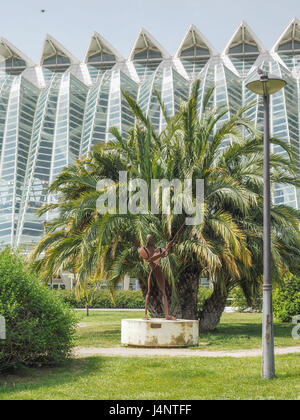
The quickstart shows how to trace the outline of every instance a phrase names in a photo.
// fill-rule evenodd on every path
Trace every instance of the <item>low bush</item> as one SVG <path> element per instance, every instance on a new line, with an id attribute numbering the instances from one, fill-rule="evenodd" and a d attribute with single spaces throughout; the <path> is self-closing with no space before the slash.
<path id="1" fill-rule="evenodd" d="M 145 300 L 144 298 L 141 290 L 133 291 L 131 291 L 119 290 L 115 297 L 115 304 L 117 308 L 127 308 L 140 309 L 144 309 L 145 307 Z"/>
<path id="2" fill-rule="evenodd" d="M 132 290 L 119 290 L 115 292 L 114 299 L 108 289 L 102 289 L 95 293 L 93 305 L 92 304 L 91 309 L 111 309 L 115 308 L 122 309 L 145 309 L 145 300 L 141 290 L 134 291 Z M 61 290 L 54 293 L 61 295 L 64 300 L 69 305 L 74 308 L 83 309 L 85 308 L 85 303 L 83 299 L 78 300 L 77 302 L 74 290 Z M 199 310 L 201 310 L 206 299 L 207 299 L 211 296 L 212 290 L 206 287 L 200 286 L 198 294 L 198 306 Z"/>
<path id="3" fill-rule="evenodd" d="M 289 275 L 284 279 L 283 284 L 274 291 L 273 305 L 274 309 L 274 314 L 277 319 L 282 322 L 291 322 L 293 317 L 300 315 L 300 278 L 293 275 Z"/>
<path id="4" fill-rule="evenodd" d="M 231 304 L 233 308 L 234 307 L 238 308 L 238 311 L 242 312 L 249 308 L 249 304 L 246 299 L 243 290 L 238 286 L 231 290 L 229 297 L 233 299 Z M 262 290 L 260 290 L 257 294 L 257 295 L 252 297 L 252 303 L 251 307 L 254 311 L 261 312 L 262 310 Z"/>
<path id="5" fill-rule="evenodd" d="M 73 312 L 63 301 L 39 281 L 34 274 L 27 270 L 25 260 L 8 248 L 0 253 L 0 315 L 6 319 L 6 340 L 0 340 L 0 372 L 20 365 L 35 366 L 49 365 L 63 361 L 69 356 L 72 348 L 76 322 Z"/>
<path id="6" fill-rule="evenodd" d="M 136 309 L 144 309 L 145 305 L 145 301 L 141 290 L 134 291 L 132 290 L 120 290 L 116 291 L 113 299 L 109 290 L 103 289 L 105 290 L 100 290 L 95 293 L 94 298 L 93 305 L 90 307 L 96 309 L 98 308 L 107 309 L 113 308 Z M 74 291 L 65 290 L 57 292 L 57 294 L 60 294 L 63 298 L 71 307 L 76 308 L 85 308 L 85 303 L 83 299 L 78 300 L 77 302 Z"/>
<path id="7" fill-rule="evenodd" d="M 212 288 L 207 288 L 203 286 L 200 286 L 198 292 L 198 315 L 200 318 L 200 314 L 203 308 L 205 301 L 210 298 L 211 294 L 212 294 L 213 290 Z"/>

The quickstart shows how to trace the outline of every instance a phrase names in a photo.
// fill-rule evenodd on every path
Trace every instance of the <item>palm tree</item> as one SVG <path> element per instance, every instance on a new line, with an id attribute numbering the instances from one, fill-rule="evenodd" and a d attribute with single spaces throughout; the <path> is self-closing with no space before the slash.
<path id="1" fill-rule="evenodd" d="M 45 279 L 62 270 L 71 269 L 75 272 L 79 284 L 91 277 L 104 277 L 112 291 L 126 274 L 139 279 L 142 290 L 145 296 L 149 267 L 138 257 L 137 248 L 144 244 L 147 234 L 153 234 L 157 246 L 164 247 L 182 226 L 187 215 L 143 214 L 113 214 L 99 215 L 96 209 L 96 203 L 100 193 L 96 191 L 97 182 L 105 177 L 119 183 L 119 171 L 127 171 L 129 179 L 139 178 L 145 180 L 149 186 L 152 179 L 192 179 L 194 184 L 197 179 L 204 179 L 205 194 L 204 215 L 202 223 L 195 226 L 186 226 L 180 233 L 169 257 L 163 260 L 162 266 L 168 280 L 167 293 L 173 314 L 179 318 L 194 319 L 199 315 L 202 332 L 214 329 L 219 322 L 229 291 L 239 283 L 249 298 L 257 285 L 262 272 L 261 256 L 262 244 L 262 138 L 243 115 L 248 107 L 243 108 L 228 119 L 228 110 L 223 107 L 215 108 L 210 106 L 213 89 L 209 90 L 203 99 L 202 114 L 198 115 L 199 80 L 194 84 L 189 101 L 181 105 L 180 112 L 170 119 L 161 105 L 167 125 L 160 133 L 156 133 L 149 119 L 142 112 L 135 101 L 123 93 L 136 117 L 136 124 L 124 138 L 114 127 L 115 141 L 96 147 L 88 157 L 84 157 L 62 172 L 48 190 L 60 197 L 56 204 L 46 206 L 41 210 L 41 214 L 54 210 L 59 211 L 58 216 L 48 224 L 46 235 L 36 248 L 32 256 L 36 267 Z M 292 266 L 294 256 L 299 257 L 299 212 L 286 206 L 273 208 L 273 248 L 274 272 L 277 278 Z M 285 143 L 273 139 L 290 154 L 287 158 L 271 156 L 272 181 L 299 186 L 292 163 L 291 151 Z M 211 298 L 207 300 L 201 313 L 197 315 L 197 297 L 200 276 L 209 276 L 213 283 L 213 292 Z M 149 305 L 151 316 L 162 317 L 162 306 L 157 286 L 153 282 Z"/>

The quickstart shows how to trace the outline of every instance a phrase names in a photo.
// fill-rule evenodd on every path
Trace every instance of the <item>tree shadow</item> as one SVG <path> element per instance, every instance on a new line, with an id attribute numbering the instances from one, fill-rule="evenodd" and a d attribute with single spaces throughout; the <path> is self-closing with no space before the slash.
<path id="1" fill-rule="evenodd" d="M 113 329 L 99 330 L 94 330 L 80 331 L 80 334 L 77 334 L 76 339 L 76 345 L 86 346 L 84 344 L 91 344 L 94 342 L 100 347 L 109 344 L 112 346 L 116 345 L 117 343 L 121 341 L 121 329 L 111 328 Z"/>
<path id="2" fill-rule="evenodd" d="M 216 334 L 226 334 L 230 333 L 230 335 L 237 336 L 241 334 L 246 335 L 253 337 L 261 337 L 262 333 L 262 324 L 258 323 L 257 324 L 251 323 L 236 323 L 234 324 L 220 324 L 215 331 Z M 286 323 L 286 324 L 274 322 L 274 330 L 275 336 L 284 338 L 285 337 L 291 337 L 291 333 L 293 326 L 291 323 Z"/>
<path id="3" fill-rule="evenodd" d="M 9 395 L 22 392 L 37 390 L 44 387 L 49 388 L 54 387 L 58 387 L 68 384 L 76 383 L 79 377 L 88 377 L 97 371 L 100 375 L 106 363 L 105 358 L 97 357 L 87 357 L 83 359 L 69 359 L 61 365 L 38 368 L 21 367 L 11 372 L 1 376 L 0 381 L 0 400 L 1 398 L 1 394 Z M 45 392 L 45 397 L 47 396 L 47 392 Z"/>
<path id="4" fill-rule="evenodd" d="M 209 341 L 209 346 L 214 345 L 222 346 L 222 344 L 230 344 L 238 346 L 240 344 L 244 344 L 248 347 L 247 341 L 249 344 L 253 343 L 254 347 L 260 342 L 262 335 L 262 324 L 258 322 L 257 323 L 243 322 L 237 322 L 233 323 L 222 323 L 217 326 L 216 330 L 206 334 L 200 334 L 200 341 Z M 285 324 L 274 322 L 274 331 L 275 343 L 276 345 L 276 340 L 291 339 L 290 345 L 293 346 L 291 333 L 293 325 L 289 323 Z M 298 344 L 295 340 L 295 346 Z"/>

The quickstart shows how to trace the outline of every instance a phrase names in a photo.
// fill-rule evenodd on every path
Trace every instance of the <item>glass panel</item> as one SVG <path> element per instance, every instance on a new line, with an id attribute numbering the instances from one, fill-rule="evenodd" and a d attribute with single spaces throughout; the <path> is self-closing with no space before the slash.
<path id="1" fill-rule="evenodd" d="M 190 56 L 194 57 L 194 47 L 193 47 L 186 49 L 181 52 L 181 56 L 184 57 Z"/>
<path id="2" fill-rule="evenodd" d="M 283 44 L 280 45 L 278 49 L 281 51 L 284 50 L 292 50 L 293 48 L 292 41 L 288 41 L 290 42 L 287 42 Z"/>
<path id="3" fill-rule="evenodd" d="M 147 50 L 143 51 L 139 53 L 136 53 L 134 57 L 134 59 L 147 59 Z"/>
<path id="4" fill-rule="evenodd" d="M 243 53 L 243 44 L 240 44 L 240 45 L 230 48 L 229 53 L 230 54 Z"/>
<path id="5" fill-rule="evenodd" d="M 149 50 L 148 53 L 149 59 L 160 58 L 162 57 L 161 53 L 159 51 Z"/>
<path id="6" fill-rule="evenodd" d="M 294 49 L 296 50 L 300 50 L 300 41 L 294 41 Z"/>
<path id="7" fill-rule="evenodd" d="M 6 67 L 12 67 L 12 58 L 8 59 L 5 61 Z"/>
<path id="8" fill-rule="evenodd" d="M 57 63 L 60 64 L 70 64 L 70 59 L 64 56 L 58 55 L 57 56 Z"/>
<path id="9" fill-rule="evenodd" d="M 56 57 L 55 55 L 53 56 L 48 58 L 43 61 L 43 64 L 56 64 Z"/>
<path id="10" fill-rule="evenodd" d="M 26 65 L 25 61 L 15 58 L 13 60 L 13 66 L 16 67 L 26 67 Z"/>
<path id="11" fill-rule="evenodd" d="M 46 65 L 64 64 L 70 64 L 70 59 L 67 57 L 59 55 L 53 55 L 53 56 L 48 58 L 44 60 L 43 64 Z"/>
<path id="12" fill-rule="evenodd" d="M 245 43 L 244 45 L 245 51 L 246 52 L 259 52 L 258 48 L 256 46 Z"/>
<path id="13" fill-rule="evenodd" d="M 106 53 L 103 53 L 102 56 L 102 60 L 105 61 L 110 61 L 108 62 L 114 61 L 116 60 L 114 55 Z"/>
<path id="14" fill-rule="evenodd" d="M 209 52 L 209 50 L 208 49 L 197 46 L 195 49 L 195 52 L 196 56 L 203 55 L 210 55 Z"/>
<path id="15" fill-rule="evenodd" d="M 101 53 L 97 53 L 97 54 L 92 55 L 88 57 L 88 62 L 91 63 L 96 62 L 100 62 L 101 60 Z"/>

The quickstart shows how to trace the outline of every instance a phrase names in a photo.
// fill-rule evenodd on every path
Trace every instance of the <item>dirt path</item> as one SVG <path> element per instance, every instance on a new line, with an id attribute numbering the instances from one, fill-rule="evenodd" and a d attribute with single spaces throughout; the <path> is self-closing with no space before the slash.
<path id="1" fill-rule="evenodd" d="M 185 349 L 158 349 L 122 347 L 117 347 L 115 348 L 75 348 L 74 353 L 75 357 L 104 356 L 127 357 L 151 357 L 156 356 L 179 357 L 210 357 L 214 358 L 231 357 L 235 358 L 250 357 L 257 357 L 261 356 L 261 349 L 242 350 L 234 351 L 209 351 Z M 300 345 L 295 347 L 275 348 L 275 354 L 278 355 L 291 354 L 300 353 Z"/>

